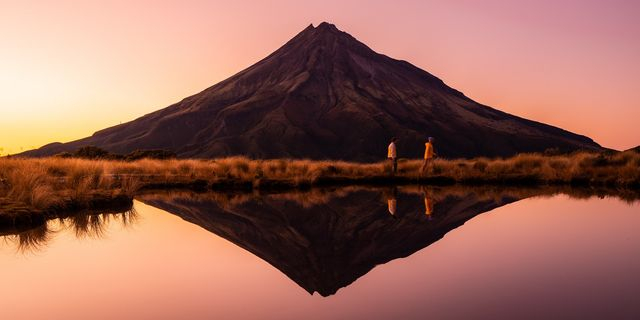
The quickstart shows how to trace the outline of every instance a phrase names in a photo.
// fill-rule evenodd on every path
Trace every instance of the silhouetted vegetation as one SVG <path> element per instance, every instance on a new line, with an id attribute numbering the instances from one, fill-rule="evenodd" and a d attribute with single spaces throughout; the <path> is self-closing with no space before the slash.
<path id="1" fill-rule="evenodd" d="M 98 147 L 92 146 L 87 146 L 79 149 L 74 152 L 64 152 L 57 155 L 55 157 L 64 158 L 74 158 L 94 160 L 111 160 L 134 161 L 142 159 L 154 159 L 163 160 L 176 158 L 176 153 L 166 150 L 137 150 L 125 155 L 111 153 Z"/>
<path id="2" fill-rule="evenodd" d="M 178 156 L 173 152 L 165 150 L 137 150 L 122 157 L 126 161 L 133 161 L 143 159 L 156 159 L 160 160 L 173 159 Z"/>

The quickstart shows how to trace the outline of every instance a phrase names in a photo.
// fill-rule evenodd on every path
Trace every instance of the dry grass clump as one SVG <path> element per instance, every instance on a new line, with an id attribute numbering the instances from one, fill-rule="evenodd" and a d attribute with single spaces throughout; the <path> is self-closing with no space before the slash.
<path id="1" fill-rule="evenodd" d="M 0 180 L 3 180 L 2 196 L 24 203 L 39 209 L 46 208 L 60 204 L 61 199 L 55 196 L 57 191 L 55 188 L 56 178 L 49 176 L 46 166 L 39 163 L 19 163 L 2 161 L 0 164 Z"/>
<path id="2" fill-rule="evenodd" d="M 133 194 L 137 189 L 137 179 L 128 176 L 120 179 L 115 178 L 109 170 L 110 166 L 105 162 L 74 159 L 0 159 L 0 197 L 6 197 L 25 204 L 34 208 L 42 210 L 62 206 L 65 202 L 86 201 L 98 195 L 108 197 L 123 194 Z"/>
<path id="3" fill-rule="evenodd" d="M 91 160 L 58 158 L 28 159 L 0 158 L 0 198 L 9 198 L 39 209 L 54 207 L 66 201 L 83 201 L 97 195 L 107 196 L 124 195 L 133 196 L 141 188 L 148 186 L 172 186 L 187 185 L 196 181 L 203 181 L 210 185 L 248 185 L 257 188 L 276 184 L 282 186 L 295 187 L 334 182 L 348 183 L 377 182 L 392 182 L 401 179 L 417 182 L 428 182 L 441 179 L 463 183 L 480 183 L 503 184 L 526 182 L 540 184 L 579 184 L 636 187 L 640 185 L 640 154 L 631 151 L 611 154 L 597 153 L 581 153 L 549 156 L 538 154 L 521 154 L 507 159 L 435 159 L 424 176 L 420 174 L 422 160 L 400 160 L 396 178 L 390 179 L 390 166 L 388 162 L 365 164 L 340 161 L 321 161 L 284 159 L 264 160 L 253 160 L 243 157 L 234 157 L 211 160 L 158 160 L 144 159 L 131 162 L 108 160 Z"/>

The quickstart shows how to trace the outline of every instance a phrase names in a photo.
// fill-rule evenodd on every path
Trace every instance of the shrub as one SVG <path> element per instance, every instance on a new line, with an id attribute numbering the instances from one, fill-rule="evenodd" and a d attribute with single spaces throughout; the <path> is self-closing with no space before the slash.
<path id="1" fill-rule="evenodd" d="M 128 154 L 123 157 L 125 161 L 134 161 L 142 159 L 155 159 L 162 160 L 173 159 L 177 158 L 176 153 L 171 151 L 157 149 L 159 150 L 137 150 Z"/>
<path id="2" fill-rule="evenodd" d="M 73 154 L 69 152 L 61 152 L 63 153 L 59 153 L 55 155 L 54 156 L 54 157 L 63 158 L 70 158 L 74 157 L 74 154 Z"/>
<path id="3" fill-rule="evenodd" d="M 104 159 L 109 158 L 110 154 L 109 152 L 103 149 L 93 146 L 88 146 L 78 149 L 73 155 L 73 157 L 85 159 Z"/>

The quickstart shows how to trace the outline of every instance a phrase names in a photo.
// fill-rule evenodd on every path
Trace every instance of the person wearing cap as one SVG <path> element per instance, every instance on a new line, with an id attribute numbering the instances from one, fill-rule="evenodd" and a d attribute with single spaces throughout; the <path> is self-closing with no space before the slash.
<path id="1" fill-rule="evenodd" d="M 397 138 L 393 137 L 388 147 L 388 158 L 391 162 L 392 166 L 392 175 L 395 175 L 397 171 L 397 157 L 396 146 L 395 142 L 397 141 Z"/>
<path id="2" fill-rule="evenodd" d="M 427 167 L 431 164 L 433 160 L 437 155 L 434 150 L 434 146 L 433 145 L 434 139 L 433 137 L 429 137 L 427 142 L 425 144 L 425 150 L 423 164 L 421 168 L 421 174 L 425 174 L 424 173 Z"/>

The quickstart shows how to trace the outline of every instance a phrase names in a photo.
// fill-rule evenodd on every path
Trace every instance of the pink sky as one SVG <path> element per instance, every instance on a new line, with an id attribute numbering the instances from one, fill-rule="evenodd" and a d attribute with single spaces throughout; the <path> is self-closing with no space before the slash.
<path id="1" fill-rule="evenodd" d="M 1 154 L 17 152 L 54 141 L 67 141 L 84 137 L 100 129 L 127 121 L 167 106 L 216 83 L 247 67 L 272 52 L 310 23 L 331 22 L 381 53 L 408 61 L 430 72 L 475 100 L 513 114 L 554 125 L 589 136 L 606 147 L 626 149 L 640 144 L 640 131 L 636 127 L 640 112 L 640 40 L 640 1 L 516 1 L 498 0 L 476 1 L 312 1 L 25 1 L 3 0 L 0 4 L 0 140 Z"/>

